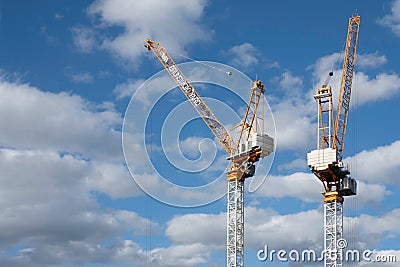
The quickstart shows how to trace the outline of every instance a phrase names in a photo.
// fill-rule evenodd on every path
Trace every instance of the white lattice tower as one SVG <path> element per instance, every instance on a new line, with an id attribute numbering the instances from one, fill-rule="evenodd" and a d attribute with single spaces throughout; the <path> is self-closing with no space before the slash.
<path id="1" fill-rule="evenodd" d="M 244 193 L 244 180 L 235 179 L 228 182 L 228 188 L 227 219 L 227 267 L 244 267 Z"/>
<path id="2" fill-rule="evenodd" d="M 343 238 L 343 198 L 335 192 L 325 194 L 324 213 L 324 249 L 325 253 L 324 266 L 327 267 L 343 267 L 343 257 L 342 249 L 338 245 L 338 241 Z"/>

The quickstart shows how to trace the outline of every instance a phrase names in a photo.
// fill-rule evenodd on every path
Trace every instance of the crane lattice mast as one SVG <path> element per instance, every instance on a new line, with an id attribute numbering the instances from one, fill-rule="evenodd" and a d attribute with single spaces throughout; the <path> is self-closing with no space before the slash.
<path id="1" fill-rule="evenodd" d="M 244 182 L 246 178 L 254 176 L 255 172 L 255 163 L 262 158 L 271 154 L 274 147 L 273 138 L 264 133 L 264 126 L 263 111 L 260 117 L 256 114 L 261 100 L 263 105 L 264 85 L 259 81 L 255 81 L 251 90 L 251 94 L 243 121 L 234 128 L 239 128 L 239 138 L 235 143 L 230 134 L 219 121 L 184 75 L 180 69 L 159 42 L 155 42 L 150 40 L 146 40 L 146 47 L 153 52 L 176 83 L 211 131 L 216 138 L 223 147 L 229 156 L 228 158 L 231 162 L 227 175 L 228 179 L 227 204 L 227 267 L 244 267 Z M 262 133 L 260 130 L 259 120 L 261 120 L 261 125 Z"/>
<path id="2" fill-rule="evenodd" d="M 334 113 L 332 99 L 332 89 L 325 84 L 323 84 L 314 97 L 317 101 L 318 105 L 318 144 L 316 149 L 307 154 L 307 158 L 308 164 L 311 170 L 322 182 L 324 186 L 324 248 L 325 254 L 324 267 L 343 267 L 343 257 L 342 247 L 338 246 L 338 242 L 343 238 L 343 204 L 345 196 L 356 195 L 357 185 L 355 179 L 351 178 L 349 170 L 345 167 L 342 161 L 348 115 L 356 55 L 356 51 L 358 40 L 358 36 L 360 21 L 360 16 L 356 15 L 349 19 L 348 29 L 340 89 L 336 118 L 334 126 L 333 121 Z"/>

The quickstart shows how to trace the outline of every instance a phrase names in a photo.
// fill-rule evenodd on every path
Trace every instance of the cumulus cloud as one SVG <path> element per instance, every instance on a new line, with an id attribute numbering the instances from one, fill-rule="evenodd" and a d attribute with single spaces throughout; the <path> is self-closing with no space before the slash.
<path id="1" fill-rule="evenodd" d="M 275 248 L 285 248 L 314 247 L 317 242 L 322 239 L 322 214 L 318 211 L 312 210 L 295 214 L 281 215 L 272 210 L 259 209 L 251 206 L 246 206 L 245 211 L 245 238 L 246 249 L 262 249 L 266 243 Z M 225 249 L 226 237 L 226 213 L 218 214 L 191 214 L 178 216 L 169 221 L 166 231 L 166 235 L 172 240 L 180 244 L 200 243 L 205 245 L 211 249 L 215 249 L 221 251 Z M 316 231 L 307 225 L 321 225 L 321 229 Z M 304 229 L 300 233 L 298 229 Z M 210 229 L 210 225 L 215 226 Z"/>
<path id="2" fill-rule="evenodd" d="M 316 105 L 312 102 L 311 95 L 309 98 L 296 96 L 294 92 L 293 95 L 286 98 L 282 101 L 278 101 L 272 104 L 272 108 L 276 125 L 276 144 L 278 149 L 290 150 L 294 150 L 298 151 L 299 149 L 304 151 L 312 146 L 316 137 L 316 125 L 313 118 L 316 116 Z"/>
<path id="3" fill-rule="evenodd" d="M 263 249 L 266 244 L 271 249 L 284 249 L 289 250 L 296 249 L 300 251 L 307 249 L 313 249 L 320 252 L 323 248 L 323 213 L 321 209 L 314 210 L 310 210 L 289 214 L 280 214 L 273 210 L 257 208 L 250 206 L 246 206 L 245 211 L 245 245 L 247 251 Z M 166 235 L 172 240 L 177 243 L 186 245 L 193 244 L 201 244 L 208 247 L 209 251 L 216 251 L 223 252 L 225 249 L 225 228 L 223 227 L 226 223 L 225 213 L 215 214 L 202 214 L 188 214 L 175 217 L 167 223 Z M 399 236 L 400 233 L 397 226 L 398 219 L 400 210 L 396 209 L 380 216 L 374 216 L 363 214 L 357 217 L 344 217 L 344 235 L 351 247 L 360 250 L 369 249 L 373 250 L 383 238 Z M 356 236 L 354 236 L 354 227 L 357 227 L 357 231 Z M 210 225 L 215 226 L 210 229 Z"/>
<path id="4" fill-rule="evenodd" d="M 112 198 L 123 198 L 136 196 L 144 194 L 143 193 L 133 180 L 125 164 L 120 163 L 98 162 L 91 162 L 91 169 L 87 179 L 90 188 L 95 191 L 104 193 L 108 195 Z"/>
<path id="5" fill-rule="evenodd" d="M 287 163 L 285 163 L 283 164 L 278 166 L 278 170 L 302 170 L 306 168 L 307 168 L 307 163 L 305 159 L 304 159 L 299 158 Z"/>
<path id="6" fill-rule="evenodd" d="M 142 1 L 116 0 L 98 0 L 90 5 L 87 12 L 91 17 L 96 18 L 99 24 L 96 28 L 99 32 L 101 42 L 100 47 L 109 51 L 121 59 L 127 61 L 132 65 L 140 56 L 145 54 L 143 46 L 146 39 L 149 38 L 160 41 L 171 51 L 184 52 L 186 46 L 190 44 L 210 40 L 212 33 L 202 24 L 202 20 L 207 3 L 205 0 L 167 2 L 158 0 Z M 110 27 L 122 27 L 122 33 L 115 36 L 108 36 L 102 29 L 106 30 Z M 90 37 L 88 44 L 92 43 Z M 155 14 L 150 18 L 149 14 Z M 84 40 L 89 38 L 82 38 Z"/>
<path id="7" fill-rule="evenodd" d="M 244 69 L 253 69 L 257 66 L 259 62 L 260 52 L 251 44 L 246 42 L 240 45 L 236 45 L 231 48 L 225 53 L 228 58 L 230 58 L 229 64 Z"/>
<path id="8" fill-rule="evenodd" d="M 398 140 L 386 146 L 381 146 L 374 149 L 368 150 L 364 150 L 356 155 L 352 157 L 346 158 L 345 161 L 350 162 L 355 162 L 357 166 L 358 179 L 370 182 L 381 183 L 392 185 L 399 185 L 399 179 L 396 178 L 400 176 L 400 141 Z"/>
<path id="9" fill-rule="evenodd" d="M 357 241 L 356 246 L 363 249 L 372 248 L 380 244 L 381 241 L 386 238 L 392 238 L 399 237 L 400 232 L 398 226 L 397 228 L 398 223 L 397 223 L 400 218 L 400 209 L 393 209 L 387 213 L 380 215 L 376 216 L 365 214 L 361 214 L 360 216 L 352 218 L 346 218 L 344 223 L 349 227 L 353 226 L 357 227 L 356 237 Z"/>
<path id="10" fill-rule="evenodd" d="M 226 237 L 226 213 L 222 213 L 218 214 L 190 214 L 179 216 L 177 216 L 169 221 L 165 233 L 174 243 L 187 244 L 198 242 L 205 245 L 217 247 L 222 250 L 225 246 L 224 245 Z M 213 224 L 213 227 L 208 227 Z"/>
<path id="11" fill-rule="evenodd" d="M 113 91 L 114 94 L 116 95 L 117 99 L 122 99 L 126 97 L 132 97 L 133 93 L 146 81 L 144 79 L 134 80 L 128 79 L 126 82 L 122 83 L 116 85 Z"/>
<path id="12" fill-rule="evenodd" d="M 77 49 L 81 52 L 85 53 L 89 53 L 93 51 L 93 49 L 95 49 L 98 44 L 97 43 L 95 32 L 91 29 L 87 27 L 80 26 L 76 26 L 76 27 L 71 28 L 72 38 L 72 40 Z"/>
<path id="13" fill-rule="evenodd" d="M 251 43 L 245 42 L 245 43 L 231 47 L 229 50 L 221 52 L 225 57 L 229 59 L 228 63 L 232 65 L 241 69 L 252 71 L 261 64 L 267 68 L 275 68 L 280 66 L 277 62 L 273 62 L 263 57 L 260 51 Z"/>
<path id="14" fill-rule="evenodd" d="M 400 36 L 400 0 L 396 0 L 391 3 L 391 12 L 383 17 L 377 20 L 378 24 L 385 26 L 390 28 L 395 35 Z"/>
<path id="15" fill-rule="evenodd" d="M 298 172 L 299 173 L 294 173 L 287 176 L 272 176 L 270 175 L 266 181 L 260 188 L 256 193 L 256 195 L 266 197 L 278 198 L 287 197 L 293 197 L 309 202 L 320 202 L 322 199 L 321 193 L 323 190 L 323 186 L 321 182 L 316 178 L 314 174 L 310 173 L 306 173 Z"/>
<path id="16" fill-rule="evenodd" d="M 321 194 L 323 191 L 323 186 L 316 176 L 310 172 L 308 173 L 297 172 L 292 174 L 284 176 L 272 176 L 270 175 L 266 181 L 255 194 L 257 196 L 276 198 L 280 198 L 293 197 L 306 202 L 313 202 L 320 203 L 323 198 Z M 358 181 L 357 208 L 363 207 L 367 205 L 376 205 L 381 203 L 388 194 L 391 192 L 386 189 L 384 185 L 371 183 L 366 183 L 362 181 Z"/>
<path id="17" fill-rule="evenodd" d="M 400 93 L 400 75 L 396 74 L 381 73 L 372 78 L 362 72 L 358 72 L 355 77 L 356 81 L 355 92 L 358 95 L 354 98 L 356 101 L 352 100 L 352 105 L 362 105 L 367 103 L 380 101 L 387 100 L 396 95 Z"/>
<path id="18" fill-rule="evenodd" d="M 5 249 L 23 245 L 16 260 L 22 264 L 26 260 L 31 264 L 52 264 L 75 263 L 106 260 L 100 257 L 101 251 L 109 253 L 101 244 L 127 232 L 132 236 L 143 235 L 149 227 L 157 229 L 157 224 L 130 211 L 124 210 L 102 210 L 91 193 L 93 189 L 88 181 L 93 167 L 89 162 L 67 154 L 62 156 L 55 152 L 49 151 L 0 149 L 0 166 L 2 170 L 0 194 L 2 199 L 0 203 L 0 213 L 2 218 L 0 226 L 3 230 L 0 234 L 0 249 Z M 4 260 L 12 260 L 11 256 Z M 114 176 L 114 182 L 119 181 Z"/>
<path id="19" fill-rule="evenodd" d="M 385 55 L 379 55 L 378 51 L 374 53 L 372 53 L 362 54 L 358 55 L 356 61 L 357 68 L 375 68 L 380 67 L 385 64 L 387 63 L 387 59 Z"/>
<path id="20" fill-rule="evenodd" d="M 278 79 L 279 85 L 280 88 L 286 90 L 291 90 L 291 92 L 296 91 L 294 92 L 298 92 L 298 88 L 302 88 L 303 86 L 303 80 L 299 77 L 294 76 L 294 75 L 289 72 L 285 71 L 284 74 L 283 72 L 280 79 Z"/>
<path id="21" fill-rule="evenodd" d="M 116 159 L 122 160 L 120 137 L 121 133 L 115 130 L 122 122 L 121 115 L 113 109 L 112 105 L 104 105 L 91 103 L 78 96 L 63 92 L 57 93 L 44 92 L 27 84 L 0 80 L 0 92 L 2 96 L 0 103 L 0 123 L 7 126 L 0 132 L 0 142 L 1 146 L 28 149 L 50 149 L 61 152 L 77 153 L 86 157 Z"/>
<path id="22" fill-rule="evenodd" d="M 387 73 L 383 72 L 379 73 L 373 77 L 362 71 L 357 71 L 354 76 L 352 89 L 351 106 L 360 106 L 369 103 L 389 99 L 400 92 L 400 76 L 395 73 Z M 335 102 L 338 97 L 342 72 L 341 65 L 334 63 L 338 60 L 342 60 L 340 53 L 333 53 L 333 54 L 321 57 L 312 66 L 308 67 L 313 70 L 313 75 L 316 80 L 316 86 L 319 86 L 323 84 L 329 72 L 333 70 L 334 74 L 329 83 L 332 88 Z M 386 63 L 386 57 L 383 55 L 378 55 L 376 52 L 371 54 L 364 54 L 357 56 L 356 63 L 357 69 L 359 63 L 361 68 L 378 67 Z"/>
<path id="23" fill-rule="evenodd" d="M 316 137 L 316 125 L 314 121 L 316 117 L 316 105 L 312 97 L 312 93 L 304 89 L 304 83 L 302 78 L 291 73 L 291 72 L 286 71 L 272 79 L 271 84 L 278 89 L 274 90 L 277 91 L 276 95 L 267 95 L 274 115 L 274 119 L 276 127 L 276 139 L 277 149 L 297 151 L 302 150 L 304 152 L 312 146 Z"/>
<path id="24" fill-rule="evenodd" d="M 90 73 L 86 72 L 87 73 L 80 73 L 72 74 L 70 77 L 73 82 L 77 83 L 81 83 L 88 84 L 92 82 L 93 81 L 93 77 Z"/>

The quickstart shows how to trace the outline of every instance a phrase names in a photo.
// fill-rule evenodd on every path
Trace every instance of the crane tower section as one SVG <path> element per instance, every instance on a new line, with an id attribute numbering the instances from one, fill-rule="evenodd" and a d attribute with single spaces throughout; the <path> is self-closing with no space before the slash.
<path id="1" fill-rule="evenodd" d="M 360 16 L 356 15 L 349 19 L 348 29 L 340 89 L 335 121 L 333 125 L 334 113 L 332 99 L 332 88 L 326 84 L 322 85 L 314 96 L 318 104 L 318 140 L 317 149 L 307 154 L 307 158 L 308 164 L 311 170 L 323 184 L 324 188 L 324 248 L 325 254 L 324 267 L 342 267 L 342 256 L 341 249 L 338 245 L 338 241 L 343 237 L 343 203 L 346 196 L 356 195 L 357 189 L 357 185 L 356 180 L 350 177 L 350 172 L 346 166 L 342 163 L 345 136 L 348 119 L 348 115 L 356 55 L 356 51 L 360 21 Z"/>
<path id="2" fill-rule="evenodd" d="M 154 42 L 150 40 L 146 40 L 146 47 L 153 52 L 190 102 L 228 154 L 228 159 L 231 163 L 227 175 L 228 184 L 227 219 L 227 267 L 244 267 L 244 182 L 246 178 L 254 176 L 255 172 L 255 163 L 261 159 L 271 154 L 274 149 L 274 139 L 264 132 L 264 95 L 265 89 L 261 81 L 255 81 L 251 90 L 250 98 L 247 106 L 245 115 L 241 123 L 234 127 L 239 129 L 238 141 L 234 142 L 230 134 L 218 120 L 184 75 L 180 69 L 159 42 Z M 258 112 L 261 103 L 262 112 Z"/>

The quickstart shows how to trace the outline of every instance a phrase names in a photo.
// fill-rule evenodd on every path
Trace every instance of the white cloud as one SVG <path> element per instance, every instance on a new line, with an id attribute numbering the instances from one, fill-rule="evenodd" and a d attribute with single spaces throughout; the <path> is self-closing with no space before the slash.
<path id="1" fill-rule="evenodd" d="M 145 55 L 145 51 L 143 45 L 147 38 L 151 38 L 157 41 L 161 41 L 166 48 L 167 46 L 169 51 L 174 51 L 184 52 L 184 48 L 189 44 L 210 40 L 211 35 L 211 31 L 207 30 L 201 23 L 207 3 L 205 0 L 185 1 L 176 1 L 168 2 L 157 0 L 143 1 L 115 0 L 99 0 L 92 3 L 88 9 L 88 14 L 93 17 L 98 18 L 100 24 L 97 30 L 105 29 L 116 26 L 122 28 L 123 32 L 116 36 L 111 37 L 103 34 L 101 47 L 109 51 L 137 67 L 137 60 L 141 55 Z"/>
<path id="2" fill-rule="evenodd" d="M 76 158 L 67 154 L 63 156 L 51 151 L 1 149 L 0 154 L 0 166 L 2 170 L 0 194 L 0 213 L 2 217 L 0 226 L 3 230 L 0 234 L 0 248 L 16 250 L 0 257 L 0 264 L 10 264 L 14 266 L 34 266 L 90 263 L 144 265 L 150 262 L 154 266 L 194 266 L 212 261 L 210 247 L 199 242 L 187 243 L 178 242 L 165 247 L 156 247 L 148 251 L 133 240 L 136 236 L 149 234 L 150 228 L 153 236 L 161 234 L 161 229 L 158 224 L 140 216 L 136 212 L 125 210 L 101 209 L 91 193 L 99 183 L 108 188 L 111 195 L 125 193 L 115 189 L 116 184 L 128 185 L 119 179 L 121 170 L 105 164 L 99 166 L 95 163 Z M 111 173 L 113 177 L 103 185 L 104 178 L 95 177 L 98 172 L 105 176 Z M 224 224 L 218 224 L 223 228 Z M 133 239 L 122 239 L 128 237 Z"/>
<path id="3" fill-rule="evenodd" d="M 400 77 L 398 74 L 380 73 L 373 77 L 368 76 L 366 73 L 360 71 L 355 73 L 353 80 L 351 106 L 360 106 L 369 103 L 389 99 L 400 92 Z M 342 56 L 337 53 L 333 53 L 333 54 L 319 58 L 314 65 L 313 65 L 308 68 L 313 69 L 313 75 L 316 80 L 315 86 L 321 86 L 324 82 L 329 72 L 333 70 L 334 74 L 330 81 L 329 85 L 332 86 L 334 104 L 338 96 L 342 74 L 341 65 L 335 63 L 338 59 L 342 60 Z M 374 66 L 374 67 L 378 67 L 386 63 L 386 56 L 380 56 L 376 53 L 359 55 L 356 61 L 356 66 L 357 68 L 360 60 L 361 67 L 366 68 Z"/>
<path id="4" fill-rule="evenodd" d="M 300 250 L 309 249 L 314 249 L 317 251 L 321 251 L 323 247 L 323 214 L 322 210 L 311 210 L 290 214 L 280 214 L 272 210 L 256 208 L 251 206 L 245 206 L 245 243 L 246 251 L 263 249 L 266 244 L 271 249 L 284 249 L 289 250 L 296 249 Z M 225 252 L 226 238 L 225 230 L 226 220 L 226 213 L 218 214 L 189 214 L 175 217 L 167 223 L 166 235 L 176 243 L 185 245 L 194 244 L 201 244 L 208 247 L 209 251 L 223 253 Z M 363 214 L 357 217 L 344 217 L 344 235 L 351 247 L 359 250 L 372 249 L 379 244 L 379 242 L 386 238 L 398 238 L 400 233 L 397 224 L 400 214 L 400 210 L 396 209 L 381 216 L 374 216 Z"/>
<path id="5" fill-rule="evenodd" d="M 273 85 L 274 84 L 279 92 L 285 94 L 278 97 L 270 96 L 269 100 L 270 102 L 276 126 L 276 139 L 277 149 L 290 150 L 299 152 L 299 150 L 303 150 L 304 152 L 312 146 L 316 137 L 316 125 L 314 122 L 317 112 L 317 108 L 311 93 L 305 93 L 304 91 L 302 78 L 294 75 L 289 72 L 285 72 L 271 80 Z M 269 97 L 267 92 L 267 98 Z"/>
<path id="6" fill-rule="evenodd" d="M 299 92 L 298 89 L 303 87 L 303 80 L 299 77 L 297 77 L 286 71 L 287 72 L 282 73 L 281 78 L 280 80 L 279 78 L 279 84 L 280 88 L 285 90 L 289 90 L 292 92 Z"/>
<path id="7" fill-rule="evenodd" d="M 255 69 L 261 65 L 262 67 L 267 68 L 279 68 L 278 62 L 274 62 L 263 57 L 261 52 L 251 43 L 245 42 L 245 43 L 238 45 L 232 47 L 226 51 L 222 51 L 222 55 L 223 55 L 229 60 L 228 63 L 238 68 L 246 70 L 251 71 Z"/>
<path id="8" fill-rule="evenodd" d="M 273 110 L 274 118 L 276 125 L 276 140 L 277 149 L 294 150 L 299 151 L 299 149 L 304 150 L 311 147 L 315 143 L 314 141 L 316 137 L 316 125 L 313 121 L 313 119 L 316 115 L 316 107 L 315 103 L 311 102 L 311 95 L 308 100 L 306 97 L 298 97 L 295 92 L 291 96 L 289 95 L 283 100 L 277 101 L 271 105 Z"/>
<path id="9" fill-rule="evenodd" d="M 77 47 L 79 51 L 84 53 L 88 53 L 92 52 L 94 48 L 98 45 L 97 42 L 95 32 L 91 29 L 86 27 L 80 26 L 78 26 L 71 29 L 73 44 Z"/>
<path id="10" fill-rule="evenodd" d="M 91 167 L 91 171 L 87 178 L 89 186 L 93 190 L 104 193 L 108 195 L 113 198 L 118 198 L 131 197 L 144 194 L 143 193 L 133 180 L 128 171 L 127 167 L 123 164 L 115 164 L 103 162 L 92 162 Z"/>
<path id="11" fill-rule="evenodd" d="M 0 80 L 0 92 L 2 96 L 0 100 L 0 123 L 7 126 L 0 134 L 0 145 L 7 147 L 37 149 L 50 149 L 62 152 L 76 153 L 90 158 L 114 160 L 118 159 L 122 160 L 121 143 L 121 133 L 114 129 L 121 125 L 122 121 L 121 115 L 114 110 L 109 104 L 100 105 L 89 102 L 76 95 L 72 95 L 64 92 L 56 93 L 44 92 L 27 84 L 15 83 Z"/>
<path id="12" fill-rule="evenodd" d="M 219 214 L 189 214 L 175 217 L 168 222 L 165 234 L 172 241 L 175 243 L 184 244 L 188 244 L 198 242 L 207 246 L 219 247 L 221 250 L 226 247 L 224 245 L 226 237 L 226 213 L 221 213 Z M 214 227 L 210 227 L 211 224 Z"/>
<path id="13" fill-rule="evenodd" d="M 288 163 L 284 163 L 284 164 L 278 166 L 278 170 L 301 170 L 307 168 L 308 168 L 307 163 L 305 159 L 302 159 L 298 158 Z"/>
<path id="14" fill-rule="evenodd" d="M 386 146 L 381 146 L 371 150 L 365 150 L 353 157 L 346 158 L 345 161 L 348 162 L 354 162 L 357 167 L 357 179 L 370 182 L 399 185 L 400 167 L 400 141 L 398 140 Z"/>
<path id="15" fill-rule="evenodd" d="M 260 53 L 252 44 L 248 43 L 242 43 L 244 44 L 234 46 L 228 50 L 225 54 L 230 60 L 229 59 L 229 64 L 244 69 L 253 69 L 258 66 L 259 61 Z"/>
<path id="16" fill-rule="evenodd" d="M 289 197 L 293 197 L 309 202 L 321 202 L 322 200 L 321 192 L 323 191 L 323 186 L 321 182 L 316 178 L 314 174 L 310 173 L 300 173 L 294 173 L 287 176 L 269 176 L 265 182 L 255 194 L 259 196 L 277 198 Z"/>
<path id="17" fill-rule="evenodd" d="M 391 7 L 391 13 L 386 15 L 378 20 L 378 24 L 389 27 L 393 32 L 395 34 L 400 37 L 400 0 L 396 0 L 392 2 Z"/>
<path id="18" fill-rule="evenodd" d="M 92 82 L 93 80 L 93 78 L 91 74 L 87 72 L 85 73 L 80 73 L 72 74 L 70 77 L 73 82 L 77 83 L 81 83 L 88 84 Z"/>
<path id="19" fill-rule="evenodd" d="M 116 95 L 117 99 L 122 99 L 126 97 L 132 97 L 132 96 L 134 93 L 145 81 L 144 79 L 134 80 L 128 79 L 126 82 L 116 85 L 113 91 L 114 94 Z"/>
<path id="20" fill-rule="evenodd" d="M 146 229 L 152 227 L 157 233 L 158 225 L 138 215 L 134 212 L 125 210 L 101 210 L 91 193 L 93 189 L 87 179 L 93 167 L 89 162 L 67 154 L 63 156 L 51 151 L 0 149 L 0 168 L 2 169 L 0 195 L 0 212 L 2 219 L 0 223 L 0 228 L 4 230 L 0 234 L 0 247 L 4 249 L 22 245 L 28 246 L 19 252 L 25 256 L 17 260 L 22 263 L 26 257 L 31 264 L 49 264 L 76 263 L 94 260 L 99 261 L 108 261 L 100 257 L 101 251 L 109 253 L 113 250 L 104 248 L 100 245 L 125 233 L 129 233 L 133 236 L 146 234 Z M 118 177 L 114 177 L 114 182 L 119 183 Z"/>
<path id="21" fill-rule="evenodd" d="M 54 14 L 54 19 L 58 21 L 62 20 L 64 17 L 64 15 L 57 13 Z"/>
<path id="22" fill-rule="evenodd" d="M 186 245 L 174 245 L 167 248 L 155 249 L 151 250 L 151 260 L 152 266 L 159 266 L 166 267 L 181 266 L 183 267 L 196 266 L 199 264 L 205 264 L 210 262 L 210 256 L 211 252 L 208 247 L 202 244 L 198 243 Z"/>
<path id="23" fill-rule="evenodd" d="M 355 78 L 355 84 L 353 84 L 355 91 L 354 93 L 357 94 L 352 100 L 352 104 L 358 105 L 362 105 L 371 102 L 375 102 L 383 100 L 387 100 L 396 95 L 400 92 L 400 76 L 397 74 L 380 73 L 373 78 L 368 77 L 367 75 L 361 72 L 357 72 Z"/>
<path id="24" fill-rule="evenodd" d="M 342 67 L 339 63 L 342 60 L 343 56 L 339 53 L 332 53 L 332 54 L 321 57 L 317 59 L 315 63 L 309 66 L 308 65 L 308 69 L 313 71 L 312 73 L 316 83 L 315 86 L 320 86 L 325 82 L 323 81 L 327 78 L 329 71 L 334 71 L 334 76 L 332 77 L 341 76 L 341 71 L 339 74 L 335 72 Z"/>
<path id="25" fill-rule="evenodd" d="M 313 173 L 296 172 L 292 174 L 284 176 L 268 176 L 267 180 L 263 184 L 255 194 L 255 196 L 258 196 L 270 198 L 279 198 L 292 197 L 302 200 L 300 201 L 322 203 L 323 197 L 321 193 L 324 191 L 322 183 L 318 179 Z M 389 195 L 391 191 L 386 190 L 385 186 L 380 184 L 366 183 L 362 181 L 357 181 L 358 185 L 358 190 L 355 202 L 358 208 L 364 207 L 368 205 L 377 205 L 381 203 L 387 195 Z"/>
<path id="26" fill-rule="evenodd" d="M 245 243 L 246 249 L 262 249 L 266 243 L 274 248 L 292 248 L 314 246 L 318 241 L 322 239 L 322 214 L 315 210 L 308 211 L 295 214 L 282 215 L 278 214 L 274 211 L 255 208 L 250 206 L 245 206 Z M 200 243 L 206 246 L 211 250 L 223 251 L 226 247 L 226 213 L 218 214 L 191 214 L 178 216 L 169 221 L 167 225 L 166 235 L 175 242 L 183 244 Z M 308 225 L 321 225 L 321 229 L 317 231 Z M 299 233 L 298 229 L 303 229 Z"/>
<path id="27" fill-rule="evenodd" d="M 376 52 L 374 53 L 363 54 L 357 55 L 356 64 L 358 69 L 359 68 L 376 68 L 381 66 L 387 63 L 387 59 L 385 55 L 379 55 L 378 52 Z"/>
<path id="28" fill-rule="evenodd" d="M 351 218 L 346 218 L 345 222 L 344 222 L 347 227 L 356 227 L 357 229 L 355 238 L 357 243 L 357 247 L 364 249 L 370 249 L 380 244 L 380 242 L 386 238 L 394 238 L 399 237 L 400 232 L 398 226 L 398 222 L 400 218 L 400 209 L 394 209 L 387 213 L 379 216 L 374 216 L 365 214 L 361 214 L 359 217 Z"/>

